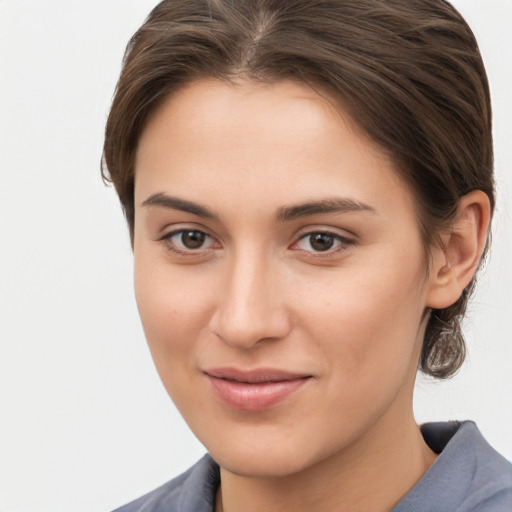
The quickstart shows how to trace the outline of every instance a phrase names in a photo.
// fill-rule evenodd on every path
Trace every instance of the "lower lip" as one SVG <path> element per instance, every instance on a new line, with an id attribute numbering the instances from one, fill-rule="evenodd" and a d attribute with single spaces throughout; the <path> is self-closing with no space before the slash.
<path id="1" fill-rule="evenodd" d="M 221 401 L 230 407 L 244 411 L 258 412 L 266 410 L 281 403 L 304 386 L 309 381 L 309 377 L 274 382 L 252 383 L 245 383 L 218 378 L 207 375 L 214 392 Z"/>

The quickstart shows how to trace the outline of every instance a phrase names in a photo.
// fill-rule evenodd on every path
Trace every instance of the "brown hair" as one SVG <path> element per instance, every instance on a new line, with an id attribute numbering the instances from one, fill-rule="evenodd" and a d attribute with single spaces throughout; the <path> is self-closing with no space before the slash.
<path id="1" fill-rule="evenodd" d="M 446 0 L 163 0 L 152 12 L 128 44 L 121 74 L 106 127 L 102 173 L 105 179 L 114 183 L 133 237 L 134 213 L 134 164 L 138 141 L 148 117 L 169 94 L 193 80 L 208 77 L 229 80 L 240 78 L 269 82 L 287 79 L 297 80 L 322 89 L 341 102 L 358 125 L 394 158 L 398 171 L 417 196 L 419 225 L 427 248 L 438 241 L 440 230 L 448 225 L 462 196 L 475 189 L 485 191 L 494 207 L 493 162 L 489 89 L 486 74 L 474 35 L 459 13 Z M 445 309 L 432 311 L 425 338 L 419 367 L 424 373 L 441 378 L 449 377 L 459 369 L 465 357 L 465 343 L 460 324 L 474 283 L 474 279 L 455 304 Z"/>

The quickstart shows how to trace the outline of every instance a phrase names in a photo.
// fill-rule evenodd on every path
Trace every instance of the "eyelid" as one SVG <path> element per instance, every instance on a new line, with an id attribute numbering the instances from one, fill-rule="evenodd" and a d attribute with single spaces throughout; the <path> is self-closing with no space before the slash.
<path id="1" fill-rule="evenodd" d="M 309 235 L 316 233 L 323 233 L 328 234 L 347 241 L 355 242 L 357 238 L 356 234 L 351 232 L 346 229 L 339 228 L 334 226 L 327 226 L 323 224 L 312 224 L 298 229 L 294 237 L 296 241 L 303 237 Z"/>
<path id="2" fill-rule="evenodd" d="M 178 233 L 186 231 L 196 231 L 201 232 L 210 237 L 216 239 L 217 237 L 211 233 L 209 229 L 204 226 L 199 224 L 183 222 L 184 223 L 180 223 L 170 224 L 166 226 L 159 230 L 160 234 L 156 235 L 156 240 L 159 241 L 166 239 Z"/>

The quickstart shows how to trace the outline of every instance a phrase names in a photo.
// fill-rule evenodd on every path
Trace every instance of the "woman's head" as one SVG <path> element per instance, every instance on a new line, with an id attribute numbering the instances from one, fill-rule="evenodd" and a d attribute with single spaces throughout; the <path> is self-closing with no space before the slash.
<path id="1" fill-rule="evenodd" d="M 332 462 L 377 455 L 383 461 L 415 426 L 412 415 L 412 392 L 430 309 L 450 306 L 471 279 L 485 242 L 489 213 L 487 197 L 482 191 L 472 191 L 461 199 L 454 222 L 442 235 L 443 246 L 430 246 L 429 272 L 414 197 L 389 155 L 357 127 L 348 114 L 304 84 L 286 80 L 266 85 L 244 80 L 231 83 L 214 79 L 196 80 L 168 97 L 151 116 L 140 137 L 135 163 L 134 280 L 138 308 L 150 350 L 165 387 L 192 430 L 224 470 L 244 476 L 287 476 Z"/>
<path id="2" fill-rule="evenodd" d="M 130 42 L 107 126 L 104 153 L 106 167 L 120 197 L 133 239 L 135 215 L 134 194 L 137 148 L 147 123 L 168 98 L 192 83 L 212 78 L 232 85 L 241 81 L 264 85 L 291 82 L 309 85 L 348 115 L 357 128 L 392 159 L 396 171 L 415 198 L 418 225 L 427 255 L 442 239 L 441 235 L 454 219 L 461 198 L 472 190 L 483 190 L 493 204 L 491 117 L 488 86 L 481 58 L 472 33 L 458 13 L 444 0 L 360 0 L 356 1 L 268 0 L 173 0 L 160 3 Z M 464 360 L 464 344 L 459 324 L 472 286 L 471 282 L 452 306 L 432 310 L 421 356 L 421 367 L 427 373 L 440 377 L 452 375 Z"/>

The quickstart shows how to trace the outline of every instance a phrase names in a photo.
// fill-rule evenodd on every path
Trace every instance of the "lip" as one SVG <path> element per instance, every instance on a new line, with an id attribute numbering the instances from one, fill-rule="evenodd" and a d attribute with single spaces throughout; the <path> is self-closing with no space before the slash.
<path id="1" fill-rule="evenodd" d="M 281 403 L 298 391 L 313 377 L 303 374 L 287 372 L 279 369 L 265 368 L 246 370 L 231 368 L 221 368 L 209 369 L 204 372 L 209 381 L 216 396 L 225 404 L 238 410 L 254 412 L 267 410 Z"/>

